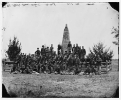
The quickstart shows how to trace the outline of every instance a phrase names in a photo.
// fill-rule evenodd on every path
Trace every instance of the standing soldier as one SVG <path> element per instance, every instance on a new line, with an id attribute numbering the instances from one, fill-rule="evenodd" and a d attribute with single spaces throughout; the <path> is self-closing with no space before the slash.
<path id="1" fill-rule="evenodd" d="M 42 45 L 41 52 L 42 57 L 44 54 L 45 56 L 45 50 L 44 45 Z"/>
<path id="2" fill-rule="evenodd" d="M 70 40 L 67 47 L 68 53 L 71 52 L 72 48 L 72 45 Z"/>
<path id="3" fill-rule="evenodd" d="M 53 44 L 51 44 L 50 50 L 51 56 L 53 52 Z"/>
<path id="4" fill-rule="evenodd" d="M 82 46 L 82 59 L 85 59 L 86 51 L 84 48 L 84 46 Z"/>
<path id="5" fill-rule="evenodd" d="M 61 51 L 62 48 L 60 44 L 58 44 L 58 55 L 60 55 Z"/>
<path id="6" fill-rule="evenodd" d="M 79 50 L 79 58 L 81 61 L 82 55 L 82 50 L 80 45 Z"/>
<path id="7" fill-rule="evenodd" d="M 47 61 L 49 58 L 49 48 L 48 46 L 45 50 L 46 54 Z"/>
<path id="8" fill-rule="evenodd" d="M 40 56 L 40 51 L 38 47 L 36 51 L 35 50 L 35 55 L 38 56 Z"/>
<path id="9" fill-rule="evenodd" d="M 48 56 L 49 52 L 49 47 L 47 47 L 46 49 L 46 53 Z"/>
<path id="10" fill-rule="evenodd" d="M 45 47 L 44 50 L 44 54 L 46 57 L 47 53 L 47 47 Z"/>
<path id="11" fill-rule="evenodd" d="M 74 43 L 72 50 L 72 51 L 75 56 L 75 45 Z"/>
<path id="12" fill-rule="evenodd" d="M 25 59 L 25 67 L 27 67 L 28 60 L 28 56 L 26 54 Z"/>
<path id="13" fill-rule="evenodd" d="M 78 55 L 79 55 L 79 48 L 77 43 L 75 49 L 75 54 Z"/>

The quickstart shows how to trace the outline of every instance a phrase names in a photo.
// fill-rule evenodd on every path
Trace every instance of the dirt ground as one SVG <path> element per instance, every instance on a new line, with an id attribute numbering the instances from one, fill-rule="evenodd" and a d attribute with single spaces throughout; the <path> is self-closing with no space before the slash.
<path id="1" fill-rule="evenodd" d="M 118 60 L 113 60 L 112 65 L 112 69 L 108 74 L 96 75 L 88 76 L 90 75 L 67 75 L 43 74 L 36 75 L 30 74 L 11 74 L 8 72 L 3 72 L 3 83 L 4 83 L 6 87 L 8 92 L 13 96 L 18 97 L 57 97 L 83 97 L 81 98 L 90 97 L 95 98 L 112 97 L 114 94 L 116 90 L 116 89 L 119 85 L 119 77 L 118 64 Z"/>

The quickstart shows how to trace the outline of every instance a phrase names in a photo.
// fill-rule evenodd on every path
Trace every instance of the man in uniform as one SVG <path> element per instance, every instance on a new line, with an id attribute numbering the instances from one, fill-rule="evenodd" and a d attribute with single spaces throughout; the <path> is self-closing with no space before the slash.
<path id="1" fill-rule="evenodd" d="M 77 43 L 75 49 L 75 54 L 78 55 L 79 55 L 79 48 Z"/>
<path id="2" fill-rule="evenodd" d="M 71 52 L 72 48 L 72 45 L 70 40 L 67 46 L 68 53 Z"/>
<path id="3" fill-rule="evenodd" d="M 44 54 L 45 56 L 45 50 L 44 45 L 42 45 L 41 52 L 42 57 Z"/>
<path id="4" fill-rule="evenodd" d="M 74 69 L 75 74 L 78 74 L 80 70 L 79 71 L 80 60 L 78 56 L 76 54 L 73 61 L 73 65 L 75 66 L 75 71 Z"/>
<path id="5" fill-rule="evenodd" d="M 82 57 L 82 50 L 80 45 L 79 47 L 79 58 L 81 61 Z"/>
<path id="6" fill-rule="evenodd" d="M 55 73 L 60 74 L 60 61 L 56 61 L 55 72 Z"/>
<path id="7" fill-rule="evenodd" d="M 74 43 L 72 50 L 72 51 L 75 56 L 75 45 Z"/>
<path id="8" fill-rule="evenodd" d="M 35 55 L 40 56 L 40 52 L 41 53 L 38 47 L 36 51 L 35 50 Z"/>
<path id="9" fill-rule="evenodd" d="M 51 56 L 53 52 L 53 44 L 51 44 L 50 50 Z"/>
<path id="10" fill-rule="evenodd" d="M 67 60 L 67 63 L 68 71 L 72 71 L 73 69 L 73 59 L 72 54 L 70 55 L 69 56 Z"/>
<path id="11" fill-rule="evenodd" d="M 82 46 L 82 59 L 85 59 L 86 51 L 84 48 L 84 46 Z"/>
<path id="12" fill-rule="evenodd" d="M 60 44 L 58 44 L 58 56 L 61 52 L 61 50 L 62 48 Z"/>

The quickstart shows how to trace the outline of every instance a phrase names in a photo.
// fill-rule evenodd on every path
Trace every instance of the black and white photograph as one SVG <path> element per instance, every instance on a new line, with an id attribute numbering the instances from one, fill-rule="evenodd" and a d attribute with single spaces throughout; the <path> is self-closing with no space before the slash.
<path id="1" fill-rule="evenodd" d="M 119 2 L 2 2 L 2 35 L 1 57 L 2 79 L 2 98 L 119 98 L 119 24 Z"/>

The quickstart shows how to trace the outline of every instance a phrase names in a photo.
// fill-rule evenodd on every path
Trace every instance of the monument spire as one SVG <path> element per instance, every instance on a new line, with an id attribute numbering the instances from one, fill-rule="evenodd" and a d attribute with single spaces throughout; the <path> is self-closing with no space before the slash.
<path id="1" fill-rule="evenodd" d="M 62 42 L 62 51 L 64 54 L 66 50 L 67 52 L 67 46 L 70 40 L 69 32 L 67 24 L 66 25 L 64 29 L 63 37 Z"/>

